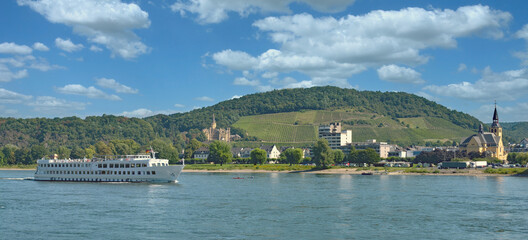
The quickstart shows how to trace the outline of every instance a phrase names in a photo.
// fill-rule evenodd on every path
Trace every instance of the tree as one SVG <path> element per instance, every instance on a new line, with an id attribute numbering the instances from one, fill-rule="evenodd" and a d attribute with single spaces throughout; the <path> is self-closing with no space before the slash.
<path id="1" fill-rule="evenodd" d="M 175 163 L 180 160 L 179 159 L 179 153 L 177 149 L 172 145 L 172 141 L 170 139 L 162 138 L 158 138 L 150 142 L 150 144 L 155 151 L 158 152 L 157 157 L 164 159 L 168 159 L 171 163 Z"/>
<path id="2" fill-rule="evenodd" d="M 8 144 L 3 147 L 2 151 L 4 155 L 5 161 L 8 164 L 16 164 L 15 152 L 18 148 L 15 146 L 11 144 Z"/>
<path id="3" fill-rule="evenodd" d="M 267 161 L 267 153 L 265 150 L 258 148 L 254 148 L 250 153 L 250 157 L 251 161 L 254 165 L 258 164 L 262 165 L 263 164 Z"/>
<path id="4" fill-rule="evenodd" d="M 86 151 L 80 147 L 79 146 L 75 146 L 77 147 L 74 147 L 70 155 L 72 157 L 70 158 L 77 159 L 81 159 L 85 157 L 86 153 Z"/>
<path id="5" fill-rule="evenodd" d="M 233 155 L 231 152 L 231 147 L 228 143 L 220 141 L 214 141 L 209 145 L 209 149 L 210 153 L 209 152 L 208 160 L 216 163 L 220 163 L 221 166 L 225 163 L 231 163 Z"/>
<path id="6" fill-rule="evenodd" d="M 59 159 L 65 159 L 70 158 L 71 150 L 66 147 L 62 146 L 60 146 L 57 151 L 57 152 Z"/>
<path id="7" fill-rule="evenodd" d="M 44 157 L 49 154 L 48 149 L 41 145 L 34 145 L 31 147 L 30 154 L 32 159 L 35 160 L 39 159 L 43 157 Z"/>
<path id="8" fill-rule="evenodd" d="M 191 159 L 194 152 L 198 149 L 204 145 L 204 144 L 199 141 L 196 139 L 192 139 L 186 147 L 184 153 L 185 155 L 183 156 L 187 159 Z"/>
<path id="9" fill-rule="evenodd" d="M 343 163 L 345 156 L 343 152 L 341 151 L 343 150 L 338 149 L 337 150 L 333 150 L 334 158 L 335 163 Z"/>
<path id="10" fill-rule="evenodd" d="M 100 141 L 95 144 L 95 150 L 97 155 L 113 155 L 113 151 L 111 149 L 105 142 L 101 141 Z"/>
<path id="11" fill-rule="evenodd" d="M 331 148 L 330 148 L 327 140 L 325 139 L 319 139 L 316 143 L 314 147 L 314 155 L 313 160 L 317 166 L 324 168 L 328 167 L 334 163 L 334 155 Z"/>
<path id="12" fill-rule="evenodd" d="M 283 153 L 286 159 L 286 162 L 290 164 L 290 166 L 294 164 L 299 164 L 302 159 L 302 154 L 303 156 L 302 150 L 298 148 L 287 148 Z"/>
<path id="13" fill-rule="evenodd" d="M 19 164 L 31 164 L 32 160 L 31 161 L 31 156 L 29 150 L 26 148 L 20 148 L 15 151 L 15 155 L 16 163 Z"/>
<path id="14" fill-rule="evenodd" d="M 367 149 L 359 151 L 358 150 L 358 155 L 359 161 L 363 163 L 372 164 L 380 161 L 380 156 L 374 149 L 368 148 Z"/>
<path id="15" fill-rule="evenodd" d="M 91 159 L 96 153 L 95 147 L 91 145 L 90 147 L 84 149 L 86 157 L 87 158 Z"/>

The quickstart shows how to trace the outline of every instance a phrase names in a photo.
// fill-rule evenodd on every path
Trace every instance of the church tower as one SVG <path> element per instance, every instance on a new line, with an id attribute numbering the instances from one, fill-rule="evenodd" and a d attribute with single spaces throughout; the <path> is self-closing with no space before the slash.
<path id="1" fill-rule="evenodd" d="M 213 112 L 213 119 L 211 127 L 212 129 L 216 129 L 216 125 L 215 116 Z"/>
<path id="2" fill-rule="evenodd" d="M 493 118 L 493 122 L 490 129 L 490 132 L 495 134 L 498 137 L 502 139 L 502 128 L 499 123 L 499 120 L 496 105 L 495 103 L 495 108 Z"/>

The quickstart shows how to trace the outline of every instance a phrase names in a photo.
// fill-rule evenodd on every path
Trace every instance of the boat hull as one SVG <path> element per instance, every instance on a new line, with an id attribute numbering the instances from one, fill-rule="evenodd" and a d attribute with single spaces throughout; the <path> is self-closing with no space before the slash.
<path id="1" fill-rule="evenodd" d="M 146 182 L 173 183 L 178 182 L 177 179 L 184 167 L 184 165 L 172 165 L 170 166 L 157 166 L 142 168 L 138 168 L 125 172 L 130 173 L 134 170 L 134 174 L 115 174 L 119 171 L 104 171 L 104 175 L 100 171 L 95 174 L 69 174 L 75 172 L 84 172 L 82 171 L 75 171 L 74 169 L 67 171 L 68 174 L 53 174 L 36 172 L 34 178 L 35 181 L 64 181 L 87 182 Z M 152 174 L 146 175 L 145 172 L 154 173 L 156 174 Z M 144 174 L 136 174 L 141 171 Z"/>

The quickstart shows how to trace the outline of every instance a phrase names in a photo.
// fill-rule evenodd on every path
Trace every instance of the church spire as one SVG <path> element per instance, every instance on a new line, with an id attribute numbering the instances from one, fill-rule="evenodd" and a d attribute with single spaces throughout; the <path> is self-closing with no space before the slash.
<path id="1" fill-rule="evenodd" d="M 493 119 L 492 127 L 500 127 L 498 115 L 497 111 L 496 100 L 495 103 L 495 108 L 494 112 Z"/>
<path id="2" fill-rule="evenodd" d="M 211 125 L 212 129 L 216 129 L 216 125 L 215 116 L 213 112 L 213 118 L 212 127 Z"/>

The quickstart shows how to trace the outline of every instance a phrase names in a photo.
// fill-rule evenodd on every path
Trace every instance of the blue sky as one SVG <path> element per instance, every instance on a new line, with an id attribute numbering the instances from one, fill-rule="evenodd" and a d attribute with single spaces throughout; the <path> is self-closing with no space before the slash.
<path id="1" fill-rule="evenodd" d="M 386 91 L 402 91 L 419 95 L 456 110 L 468 113 L 485 122 L 491 122 L 494 100 L 498 102 L 500 121 L 528 121 L 528 1 L 463 1 L 333 0 L 324 1 L 310 0 L 200 0 L 184 1 L 54 0 L 7 0 L 0 3 L 0 117 L 44 117 L 87 116 L 107 114 L 141 117 L 162 113 L 184 112 L 248 94 L 276 89 L 330 85 L 361 90 Z"/>

